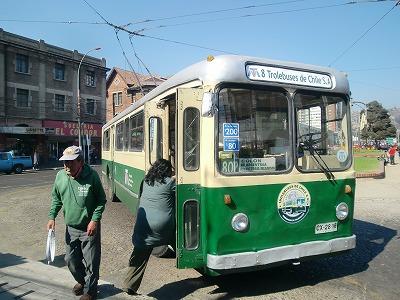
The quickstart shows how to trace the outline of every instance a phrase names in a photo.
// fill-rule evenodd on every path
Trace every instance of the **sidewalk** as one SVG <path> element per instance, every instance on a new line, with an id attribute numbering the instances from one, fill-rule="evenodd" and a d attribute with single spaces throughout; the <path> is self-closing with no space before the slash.
<path id="1" fill-rule="evenodd" d="M 53 266 L 40 262 L 30 260 L 10 254 L 0 254 L 0 299 L 5 300 L 11 299 L 46 300 L 54 299 L 61 300 L 74 299 L 76 300 L 80 298 L 72 294 L 72 288 L 75 283 L 72 276 L 67 269 Z M 126 294 L 116 287 L 111 283 L 99 280 L 99 291 L 97 299 L 152 299 L 154 298 L 143 296 L 133 297 Z"/>

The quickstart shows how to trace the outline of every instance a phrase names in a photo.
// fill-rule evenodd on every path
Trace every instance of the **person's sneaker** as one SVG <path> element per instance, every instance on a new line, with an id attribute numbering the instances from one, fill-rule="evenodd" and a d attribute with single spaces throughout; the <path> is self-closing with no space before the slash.
<path id="1" fill-rule="evenodd" d="M 93 296 L 89 294 L 84 294 L 78 299 L 81 300 L 95 300 L 96 298 L 96 296 Z"/>
<path id="2" fill-rule="evenodd" d="M 83 295 L 83 293 L 84 285 L 80 283 L 79 283 L 75 284 L 75 285 L 72 290 L 74 294 L 74 295 L 78 296 Z"/>

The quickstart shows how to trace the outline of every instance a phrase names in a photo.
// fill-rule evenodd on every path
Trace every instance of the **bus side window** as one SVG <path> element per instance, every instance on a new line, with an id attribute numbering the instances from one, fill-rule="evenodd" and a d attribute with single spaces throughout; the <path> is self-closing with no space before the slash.
<path id="1" fill-rule="evenodd" d="M 184 132 L 183 142 L 184 144 L 184 169 L 188 171 L 193 171 L 198 170 L 200 161 L 200 111 L 196 108 L 190 107 L 185 109 L 184 114 L 184 125 L 182 129 Z"/>
<path id="2" fill-rule="evenodd" d="M 149 145 L 150 159 L 150 163 L 152 164 L 157 160 L 162 157 L 163 150 L 162 147 L 162 121 L 160 118 L 156 117 L 151 117 L 149 120 Z"/>

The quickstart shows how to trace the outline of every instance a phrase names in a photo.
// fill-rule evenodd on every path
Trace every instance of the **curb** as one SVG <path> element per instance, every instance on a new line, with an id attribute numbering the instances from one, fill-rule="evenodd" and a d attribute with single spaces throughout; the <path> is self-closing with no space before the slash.
<path id="1" fill-rule="evenodd" d="M 381 161 L 380 164 L 381 164 L 380 169 L 379 171 L 369 172 L 356 172 L 356 178 L 370 178 L 381 179 L 385 178 L 385 166 L 383 161 Z"/>
<path id="2" fill-rule="evenodd" d="M 48 300 L 57 299 L 61 300 L 70 299 L 77 299 L 72 294 L 71 290 L 75 283 L 76 283 L 69 271 L 64 268 L 61 268 L 24 258 L 19 261 L 11 261 L 7 262 L 1 266 L 0 275 L 0 283 L 2 288 L 0 290 L 0 299 L 18 299 L 26 296 L 27 299 L 37 299 Z M 104 299 L 108 298 L 115 299 L 127 299 L 122 290 L 114 286 L 114 284 L 103 280 L 99 280 L 99 290 L 98 299 Z M 145 299 L 153 299 L 149 297 Z"/>

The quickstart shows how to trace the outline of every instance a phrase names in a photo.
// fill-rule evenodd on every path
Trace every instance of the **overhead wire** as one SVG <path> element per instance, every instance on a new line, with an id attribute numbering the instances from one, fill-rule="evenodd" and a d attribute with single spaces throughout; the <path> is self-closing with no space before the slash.
<path id="1" fill-rule="evenodd" d="M 148 19 L 137 21 L 132 21 L 122 26 L 126 27 L 139 24 L 146 23 L 161 21 L 175 19 L 184 18 L 203 15 L 207 15 L 226 12 L 241 10 L 247 9 L 251 9 L 261 7 L 277 5 L 286 4 L 297 2 L 302 2 L 307 1 L 309 0 L 292 0 L 290 1 L 283 1 L 265 4 L 255 5 L 250 5 L 239 7 L 223 9 L 215 10 L 211 10 L 202 12 L 192 13 L 174 16 L 167 17 L 163 17 L 152 19 Z"/>
<path id="2" fill-rule="evenodd" d="M 39 23 L 58 24 L 76 24 L 95 25 L 104 25 L 107 24 L 103 22 L 99 22 L 79 21 L 60 21 L 40 20 L 31 20 L 13 19 L 0 19 L 0 22 L 10 22 L 29 23 Z"/>
<path id="3" fill-rule="evenodd" d="M 123 27 L 128 26 L 146 23 L 161 21 L 175 19 L 184 18 L 203 15 L 207 15 L 227 12 L 241 10 L 251 9 L 269 6 L 288 4 L 299 2 L 309 1 L 307 0 L 293 0 L 291 1 L 282 1 L 265 4 L 255 5 L 250 5 L 232 8 L 205 11 L 203 12 L 198 12 L 180 15 L 167 17 L 163 17 L 151 19 L 147 19 L 138 21 L 133 21 L 123 25 Z M 351 1 L 347 4 L 366 3 L 371 2 L 375 2 L 396 1 L 394 0 L 360 0 L 356 1 Z"/>
<path id="4" fill-rule="evenodd" d="M 222 9 L 218 10 L 213 10 L 195 13 L 174 16 L 168 17 L 163 17 L 151 19 L 147 19 L 138 21 L 133 21 L 121 26 L 122 27 L 126 27 L 132 25 L 161 21 L 166 20 L 183 18 L 202 15 L 207 15 L 232 11 L 248 9 L 252 9 L 262 7 L 287 4 L 298 2 L 310 1 L 308 0 L 292 0 L 290 1 L 283 1 L 265 4 L 257 5 L 251 5 L 233 8 Z M 107 25 L 107 22 L 104 18 L 104 22 L 77 21 L 75 20 L 60 21 L 42 20 L 35 20 L 13 19 L 0 19 L 0 22 L 9 22 L 32 23 L 39 23 L 62 24 L 76 24 L 99 25 Z M 359 0 L 357 1 L 351 1 L 346 4 L 368 3 L 379 2 L 396 1 L 398 0 Z M 96 13 L 100 16 L 100 15 L 96 9 L 84 0 Z"/>
<path id="5" fill-rule="evenodd" d="M 391 12 L 395 9 L 394 8 L 400 4 L 400 0 L 398 0 L 394 6 L 388 11 L 376 22 L 371 26 L 359 37 L 349 46 L 343 51 L 328 65 L 329 67 L 333 65 L 335 63 L 342 57 L 352 48 L 363 38 L 381 21 Z"/>
<path id="6" fill-rule="evenodd" d="M 362 1 L 348 1 L 343 3 L 318 6 L 309 7 L 303 8 L 289 9 L 277 11 L 268 12 L 264 12 L 235 16 L 222 17 L 218 18 L 201 20 L 197 20 L 179 23 L 162 25 L 153 26 L 153 27 L 142 28 L 134 31 L 136 33 L 141 33 L 148 30 L 180 26 L 204 23 L 223 21 L 235 19 L 256 17 L 266 15 L 282 14 L 298 12 L 314 10 L 330 8 L 350 5 L 366 3 L 392 1 L 394 0 L 366 0 Z"/>
<path id="7" fill-rule="evenodd" d="M 389 70 L 400 69 L 400 66 L 394 66 L 392 67 L 375 67 L 360 69 L 347 69 L 346 72 L 359 72 L 370 71 L 385 70 Z"/>
<path id="8" fill-rule="evenodd" d="M 137 81 L 139 87 L 142 93 L 144 94 L 144 91 L 139 78 L 132 65 L 127 57 L 121 42 L 118 35 L 118 31 L 119 30 L 115 29 L 115 34 L 122 52 L 123 55 L 126 61 L 130 67 Z"/>
<path id="9" fill-rule="evenodd" d="M 147 66 L 145 64 L 140 58 L 137 54 L 135 49 L 133 45 L 132 39 L 132 35 L 129 35 L 129 38 L 131 46 L 133 50 L 134 54 L 137 59 L 144 67 L 152 79 L 155 86 L 158 86 L 154 77 L 151 73 Z M 140 64 L 139 65 L 140 67 Z"/>
<path id="10" fill-rule="evenodd" d="M 110 22 L 100 14 L 98 10 L 85 0 L 83 0 L 104 22 L 88 22 L 88 24 L 98 24 L 111 26 L 115 29 L 123 30 L 131 35 L 138 36 L 181 45 L 229 54 L 237 54 L 232 52 L 203 46 L 190 43 L 184 42 L 142 34 L 140 32 L 147 30 L 158 28 L 164 28 L 172 26 L 179 26 L 197 23 L 201 23 L 238 18 L 243 18 L 254 17 L 264 15 L 278 14 L 295 12 L 319 9 L 363 3 L 371 3 L 391 1 L 397 1 L 395 0 L 367 0 L 349 1 L 344 3 L 313 7 L 304 8 L 280 11 L 260 13 L 256 14 L 250 14 L 239 16 L 228 17 L 217 19 L 194 21 L 176 24 L 162 25 L 155 27 L 142 29 L 134 31 L 125 29 L 128 25 L 152 22 L 162 20 L 175 19 L 180 18 L 215 13 L 255 8 L 267 6 L 287 4 L 297 2 L 303 2 L 308 0 L 302 0 L 282 1 L 268 4 L 254 5 L 210 11 L 194 13 L 169 17 L 165 17 L 153 19 L 148 19 L 130 23 L 123 25 L 116 25 Z M 78 23 L 78 21 L 60 21 L 60 23 Z M 31 22 L 24 20 L 9 20 L 12 21 Z M 51 21 L 31 21 L 34 22 L 53 22 Z"/>
<path id="11" fill-rule="evenodd" d="M 134 31 L 129 30 L 122 26 L 116 25 L 112 23 L 107 20 L 91 5 L 85 0 L 83 0 L 89 7 L 95 11 L 106 24 L 114 28 L 114 30 L 118 30 L 126 32 L 134 36 L 146 37 L 146 38 L 158 40 L 177 44 L 193 47 L 224 53 L 229 54 L 235 54 L 233 53 L 228 51 L 216 49 L 184 42 L 162 38 L 158 37 L 141 34 Z M 129 65 L 131 65 L 130 62 Z"/>
<path id="12" fill-rule="evenodd" d="M 126 61 L 130 67 L 137 81 L 139 87 L 142 93 L 144 94 L 144 91 L 136 72 L 135 71 L 126 54 L 123 47 L 118 35 L 118 31 L 123 29 L 119 27 L 121 26 L 117 26 L 111 23 L 104 17 L 100 14 L 100 12 L 85 0 L 83 0 L 91 9 L 95 11 L 95 12 L 104 22 L 113 27 L 114 27 L 115 34 L 120 47 L 123 55 Z"/>
<path id="13" fill-rule="evenodd" d="M 98 10 L 85 0 L 83 0 L 99 17 L 107 24 L 111 24 L 98 12 Z"/>
<path id="14" fill-rule="evenodd" d="M 398 92 L 400 92 L 400 89 L 395 89 L 379 85 L 375 83 L 371 83 L 360 81 L 355 80 L 351 80 L 352 85 L 353 84 L 356 83 L 369 86 L 370 88 L 370 86 L 374 86 L 382 89 Z"/>

